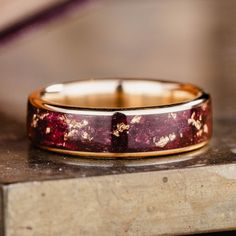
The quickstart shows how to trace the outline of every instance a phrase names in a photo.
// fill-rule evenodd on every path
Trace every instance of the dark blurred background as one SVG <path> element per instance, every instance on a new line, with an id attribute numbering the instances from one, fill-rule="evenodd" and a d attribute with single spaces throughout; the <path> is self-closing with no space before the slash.
<path id="1" fill-rule="evenodd" d="M 11 34 L 8 38 L 6 29 L 44 10 L 67 1 L 53 0 L 18 0 L 14 1 L 0 0 L 0 65 L 1 78 L 0 95 L 0 111 L 23 120 L 25 117 L 27 96 L 33 89 L 53 83 L 83 78 L 119 76 L 164 78 L 170 80 L 176 80 L 193 83 L 202 87 L 213 95 L 215 116 L 219 119 L 227 118 L 234 119 L 236 115 L 236 93 L 236 0 L 223 0 L 148 0 L 144 1 L 138 0 L 115 1 L 110 0 L 90 1 L 79 1 L 57 17 L 39 24 L 25 24 L 24 29 L 21 33 Z M 12 28 L 17 32 L 17 26 Z"/>

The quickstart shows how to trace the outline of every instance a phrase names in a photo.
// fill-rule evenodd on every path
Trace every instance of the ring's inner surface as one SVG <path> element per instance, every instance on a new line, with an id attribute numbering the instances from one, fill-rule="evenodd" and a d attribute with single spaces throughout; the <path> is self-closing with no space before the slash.
<path id="1" fill-rule="evenodd" d="M 51 102 L 67 106 L 72 106 L 96 108 L 130 108 L 143 107 L 167 105 L 180 103 L 190 101 L 201 95 L 201 91 L 198 89 L 190 85 L 185 85 L 172 82 L 161 82 L 153 80 L 115 79 L 106 79 L 102 80 L 91 80 L 60 84 L 53 85 L 46 88 L 42 95 L 43 100 L 50 103 Z"/>

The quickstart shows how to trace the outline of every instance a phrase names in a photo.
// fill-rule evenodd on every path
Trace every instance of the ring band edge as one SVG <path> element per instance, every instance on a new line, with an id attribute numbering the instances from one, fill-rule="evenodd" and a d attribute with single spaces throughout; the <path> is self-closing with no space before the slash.
<path id="1" fill-rule="evenodd" d="M 134 158 L 134 157 L 138 158 L 160 156 L 166 156 L 170 155 L 179 154 L 192 151 L 199 149 L 208 144 L 209 144 L 210 140 L 209 140 L 193 145 L 182 148 L 173 149 L 160 151 L 137 152 L 131 153 L 119 153 L 99 152 L 92 152 L 74 151 L 57 148 L 48 147 L 41 145 L 34 144 L 35 146 L 44 150 L 73 156 L 84 157 L 99 158 L 103 159 L 110 158 Z"/>

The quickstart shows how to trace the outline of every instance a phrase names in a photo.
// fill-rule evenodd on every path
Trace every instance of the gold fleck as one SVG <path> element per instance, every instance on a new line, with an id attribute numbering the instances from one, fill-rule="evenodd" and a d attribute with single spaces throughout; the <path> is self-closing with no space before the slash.
<path id="1" fill-rule="evenodd" d="M 129 129 L 129 125 L 123 124 L 125 123 L 119 123 L 121 124 L 117 124 L 117 130 L 120 132 L 122 132 Z"/>
<path id="2" fill-rule="evenodd" d="M 113 131 L 113 135 L 117 136 L 118 138 L 119 136 L 119 132 L 120 131 L 117 130 Z"/>
<path id="3" fill-rule="evenodd" d="M 175 113 L 169 113 L 168 117 L 169 115 L 169 119 L 170 118 L 176 119 L 177 118 L 177 114 Z"/>
<path id="4" fill-rule="evenodd" d="M 38 120 L 32 120 L 31 127 L 36 128 L 38 124 Z"/>
<path id="5" fill-rule="evenodd" d="M 166 146 L 170 141 L 174 141 L 176 138 L 176 134 L 174 133 L 172 133 L 167 136 L 163 136 L 157 141 L 156 142 L 156 137 L 153 138 L 153 141 L 156 146 L 164 148 L 162 147 Z"/>
<path id="6" fill-rule="evenodd" d="M 36 114 L 34 114 L 32 119 L 31 126 L 31 127 L 36 128 L 38 124 L 38 118 Z"/>
<path id="7" fill-rule="evenodd" d="M 132 124 L 139 123 L 141 119 L 141 116 L 137 116 L 137 115 L 133 117 L 130 123 Z"/>
<path id="8" fill-rule="evenodd" d="M 76 139 L 75 138 L 78 134 L 78 130 L 74 129 L 72 130 L 67 133 L 65 133 L 64 138 L 65 141 L 69 139 L 70 140 Z"/>
<path id="9" fill-rule="evenodd" d="M 67 120 L 69 128 L 75 128 L 77 126 L 78 122 L 75 120 L 69 120 L 68 122 Z"/>
<path id="10" fill-rule="evenodd" d="M 200 137 L 202 135 L 203 131 L 201 128 L 197 133 L 197 136 Z"/>
<path id="11" fill-rule="evenodd" d="M 50 127 L 47 127 L 46 130 L 46 134 L 49 134 L 51 131 Z"/>
<path id="12" fill-rule="evenodd" d="M 68 127 L 68 131 L 69 130 L 64 136 L 64 139 L 65 141 L 69 139 L 72 140 L 77 140 L 79 135 L 83 139 L 85 139 L 90 141 L 93 139 L 86 131 L 82 130 L 82 131 L 79 130 L 87 126 L 89 122 L 87 120 L 83 120 L 79 122 L 74 119 L 68 119 L 68 117 L 64 116 L 62 116 L 61 119 L 65 121 Z"/>
<path id="13" fill-rule="evenodd" d="M 208 127 L 206 123 L 203 128 L 204 133 L 208 133 Z"/>
<path id="14" fill-rule="evenodd" d="M 117 125 L 117 129 L 113 131 L 113 135 L 114 135 L 118 137 L 120 136 L 120 133 L 124 132 L 126 129 L 128 131 L 130 126 L 125 124 L 123 122 L 118 124 Z"/>
<path id="15" fill-rule="evenodd" d="M 82 128 L 88 125 L 88 121 L 87 120 L 83 120 L 78 124 L 79 128 Z"/>
<path id="16" fill-rule="evenodd" d="M 169 137 L 170 141 L 174 141 L 176 138 L 176 137 L 175 133 L 171 133 L 173 134 L 169 134 Z"/>
<path id="17" fill-rule="evenodd" d="M 48 113 L 44 113 L 40 115 L 38 115 L 38 118 L 42 120 L 50 114 Z"/>
<path id="18" fill-rule="evenodd" d="M 207 103 L 204 103 L 202 106 L 202 110 L 205 111 L 207 107 Z"/>
<path id="19" fill-rule="evenodd" d="M 64 121 L 68 120 L 66 119 L 68 118 L 64 115 L 63 115 L 59 117 L 59 120 Z"/>
<path id="20" fill-rule="evenodd" d="M 192 114 L 190 119 L 188 119 L 188 124 L 193 126 L 198 130 L 200 130 L 202 126 L 202 122 L 201 124 L 200 120 L 196 120 L 194 119 L 195 115 L 195 112 L 192 113 L 194 114 Z"/>
<path id="21" fill-rule="evenodd" d="M 65 121 L 67 124 L 69 128 L 70 129 L 74 129 L 78 128 L 79 129 L 83 128 L 88 125 L 88 121 L 87 120 L 83 120 L 80 122 L 77 121 L 73 119 L 71 120 L 66 117 L 65 120 Z"/>
<path id="22" fill-rule="evenodd" d="M 195 125 L 195 127 L 199 130 L 200 130 L 202 125 L 200 121 L 198 120 L 197 120 L 194 125 Z"/>
<path id="23" fill-rule="evenodd" d="M 191 119 L 194 119 L 195 115 L 195 112 L 193 112 L 191 116 Z"/>
<path id="24" fill-rule="evenodd" d="M 39 114 L 39 110 L 37 110 L 37 114 L 34 114 L 32 119 L 31 126 L 31 127 L 36 128 L 38 125 L 39 120 L 43 120 L 45 117 L 49 115 L 49 113 L 47 113 Z"/>
<path id="25" fill-rule="evenodd" d="M 91 140 L 94 138 L 90 136 L 86 131 L 82 131 L 81 136 L 83 139 L 91 141 Z"/>
<path id="26" fill-rule="evenodd" d="M 161 148 L 165 147 L 168 143 L 170 139 L 169 138 L 168 136 L 164 136 L 160 138 L 159 141 L 156 141 L 156 137 L 154 137 L 153 141 L 157 147 L 161 147 Z"/>

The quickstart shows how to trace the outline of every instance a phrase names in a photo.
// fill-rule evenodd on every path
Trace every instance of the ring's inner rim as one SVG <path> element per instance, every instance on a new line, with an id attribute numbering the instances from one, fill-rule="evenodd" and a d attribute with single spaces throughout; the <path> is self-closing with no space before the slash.
<path id="1" fill-rule="evenodd" d="M 202 95 L 202 91 L 194 86 L 187 84 L 182 84 L 174 82 L 164 82 L 156 80 L 124 79 L 101 79 L 97 80 L 86 80 L 61 84 L 57 84 L 49 86 L 41 93 L 41 98 L 46 102 L 66 106 L 90 108 L 130 108 L 147 107 L 168 105 L 172 105 L 191 101 Z"/>

